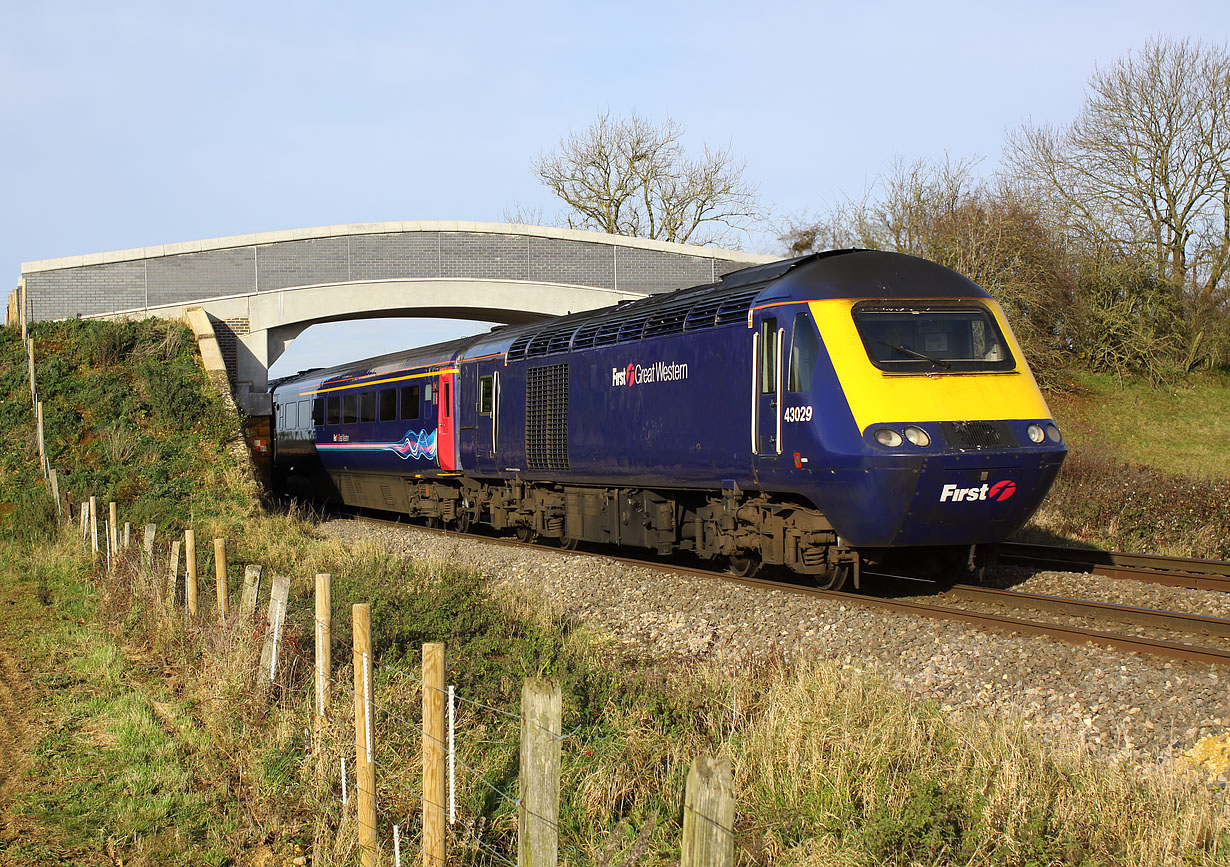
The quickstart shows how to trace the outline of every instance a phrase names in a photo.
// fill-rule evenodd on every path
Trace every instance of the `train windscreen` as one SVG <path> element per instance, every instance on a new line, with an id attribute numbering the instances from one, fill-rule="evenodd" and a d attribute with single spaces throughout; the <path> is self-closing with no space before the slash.
<path id="1" fill-rule="evenodd" d="M 1015 362 L 999 327 L 991 313 L 981 306 L 914 306 L 872 304 L 855 306 L 853 318 L 870 360 L 880 369 L 892 373 L 957 373 L 1009 371 L 1015 369 Z"/>

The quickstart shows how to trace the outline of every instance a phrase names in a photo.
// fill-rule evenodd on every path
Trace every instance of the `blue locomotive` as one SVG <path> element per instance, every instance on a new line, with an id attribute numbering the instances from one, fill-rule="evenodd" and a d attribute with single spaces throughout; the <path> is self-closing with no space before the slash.
<path id="1" fill-rule="evenodd" d="M 707 285 L 578 314 L 299 375 L 275 385 L 275 481 L 287 493 L 402 513 L 464 529 L 477 522 L 570 547 L 581 541 L 693 552 L 703 559 L 724 558 L 737 574 L 750 574 L 761 564 L 780 564 L 830 587 L 858 577 L 859 564 L 935 555 L 970 559 L 971 546 L 1002 541 L 1024 524 L 1043 501 L 1067 450 L 1000 307 L 983 288 L 947 268 L 912 256 L 846 249 L 742 269 Z"/>

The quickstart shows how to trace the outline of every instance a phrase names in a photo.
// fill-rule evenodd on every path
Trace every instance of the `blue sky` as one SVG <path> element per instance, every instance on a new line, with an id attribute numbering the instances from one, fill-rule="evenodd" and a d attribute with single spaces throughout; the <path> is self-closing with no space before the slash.
<path id="1" fill-rule="evenodd" d="M 533 158 L 605 111 L 675 119 L 687 127 L 686 145 L 728 147 L 746 163 L 745 176 L 777 219 L 822 211 L 844 195 L 859 196 L 895 158 L 982 157 L 981 171 L 995 169 L 1006 132 L 1025 122 L 1066 124 L 1080 108 L 1089 74 L 1157 36 L 1192 37 L 1220 45 L 1230 40 L 1230 4 L 1223 2 L 1058 2 L 672 3 L 569 4 L 249 3 L 24 3 L 0 0 L 0 157 L 6 193 L 0 235 L 0 288 L 15 287 L 23 261 L 263 231 L 355 222 L 432 219 L 498 221 L 517 204 L 555 216 L 558 207 L 528 169 Z M 288 352 L 274 373 L 447 337 L 476 326 L 400 322 L 311 328 Z M 771 229 L 747 238 L 748 250 L 778 252 Z"/>

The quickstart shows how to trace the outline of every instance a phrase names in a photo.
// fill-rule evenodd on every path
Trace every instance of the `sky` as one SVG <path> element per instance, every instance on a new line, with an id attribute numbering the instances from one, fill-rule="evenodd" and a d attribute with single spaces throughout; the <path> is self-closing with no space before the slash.
<path id="1" fill-rule="evenodd" d="M 772 219 L 741 244 L 753 252 L 782 253 L 773 227 L 788 219 L 821 213 L 845 197 L 861 197 L 895 160 L 980 158 L 979 172 L 995 171 L 1007 132 L 1025 123 L 1064 125 L 1077 117 L 1090 74 L 1158 37 L 1191 38 L 1221 46 L 1230 40 L 1230 2 L 1206 2 L 1033 2 L 685 2 L 428 4 L 373 2 L 36 3 L 0 0 L 0 163 L 6 200 L 0 216 L 0 295 L 15 287 L 24 261 L 292 228 L 393 220 L 502 221 L 513 208 L 539 209 L 551 223 L 561 209 L 529 169 L 534 159 L 605 112 L 675 120 L 686 128 L 684 146 L 698 155 L 704 145 L 731 149 Z M 315 326 L 299 338 L 272 370 L 273 376 L 486 329 L 480 324 L 417 319 Z"/>

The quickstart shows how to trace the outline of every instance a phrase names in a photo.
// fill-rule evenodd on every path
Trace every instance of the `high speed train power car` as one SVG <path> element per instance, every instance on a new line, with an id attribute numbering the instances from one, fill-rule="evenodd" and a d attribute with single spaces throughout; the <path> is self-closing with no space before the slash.
<path id="1" fill-rule="evenodd" d="M 582 541 L 692 552 L 704 559 L 723 558 L 740 575 L 777 563 L 830 587 L 858 577 L 859 564 L 971 557 L 971 547 L 1004 540 L 1025 523 L 1042 502 L 1066 454 L 1066 447 L 999 305 L 978 284 L 933 262 L 894 253 L 847 249 L 741 269 L 711 284 L 578 314 L 299 375 L 275 384 L 275 481 L 288 494 L 398 512 L 463 529 L 477 522 L 570 547 Z"/>

